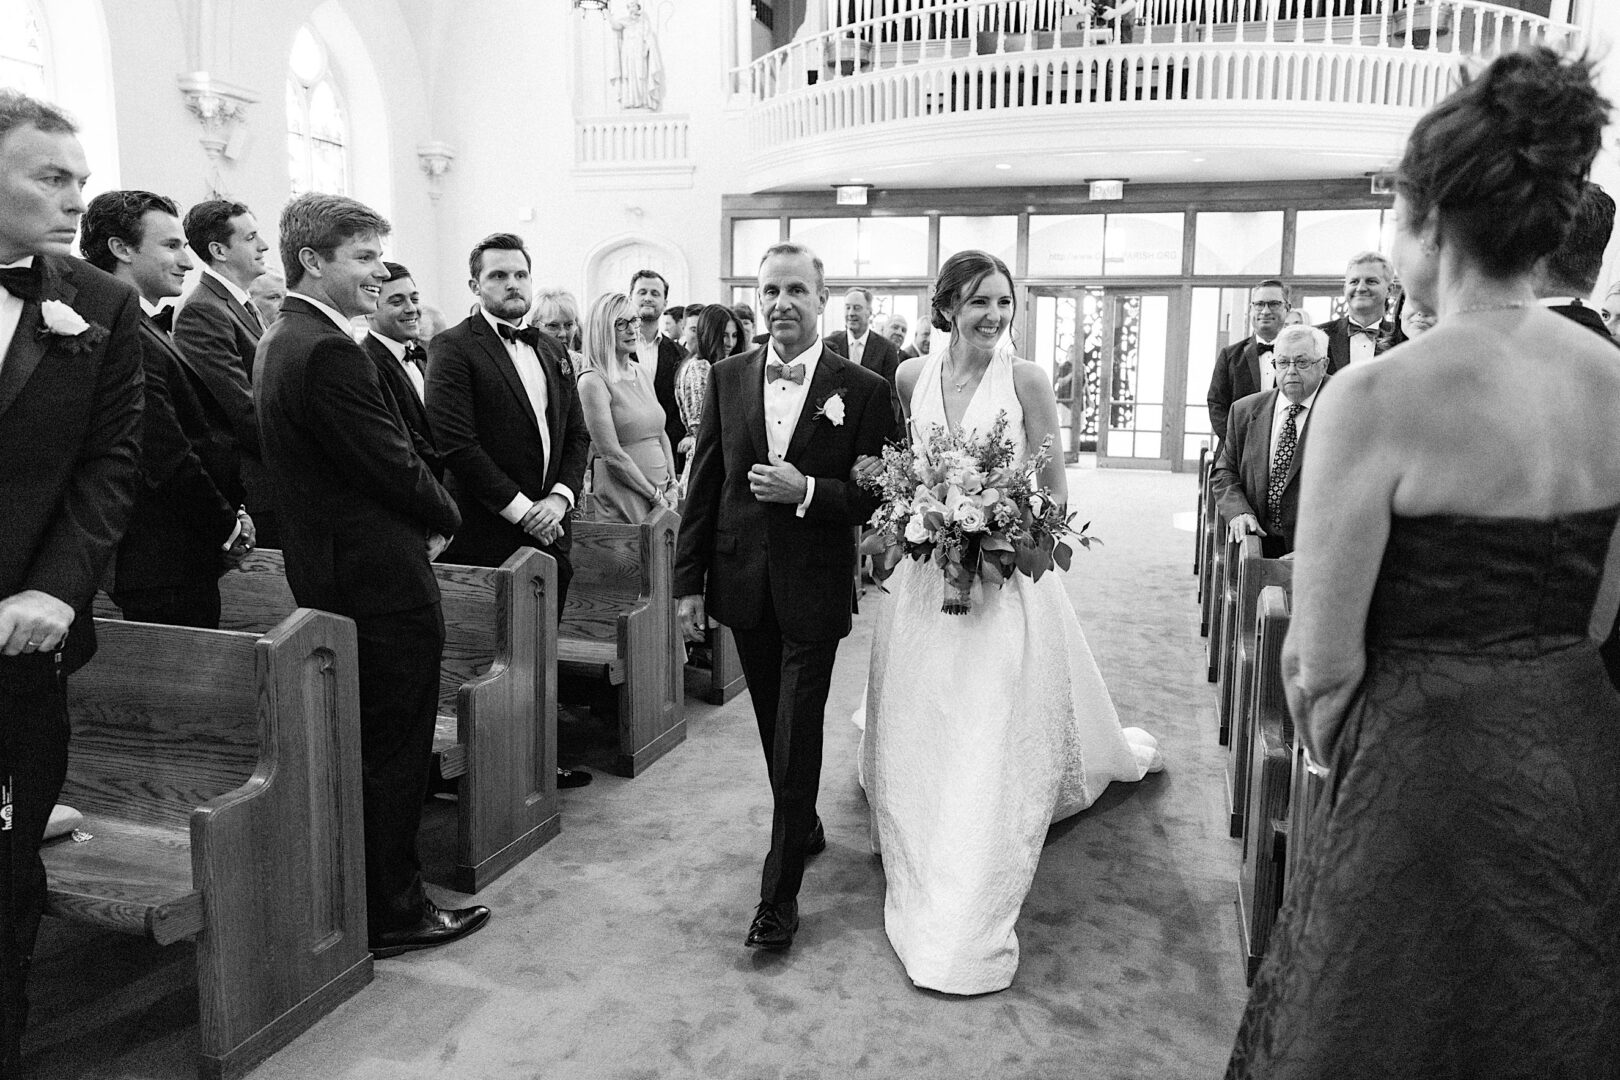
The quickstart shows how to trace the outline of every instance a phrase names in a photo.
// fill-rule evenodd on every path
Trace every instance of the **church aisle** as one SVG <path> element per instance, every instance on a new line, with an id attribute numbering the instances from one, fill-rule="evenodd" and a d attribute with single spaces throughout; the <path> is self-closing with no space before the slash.
<path id="1" fill-rule="evenodd" d="M 1210 1077 L 1220 1073 L 1245 995 L 1233 900 L 1239 851 L 1224 829 L 1222 749 L 1216 745 L 1211 688 L 1203 679 L 1188 530 L 1195 492 L 1193 476 L 1088 468 L 1070 473 L 1076 505 L 1104 546 L 1078 554 L 1067 582 L 1123 721 L 1158 735 L 1168 767 L 1137 785 L 1114 785 L 1093 808 L 1053 828 L 1019 927 L 1023 964 L 1010 991 L 963 1000 L 912 989 L 882 932 L 882 870 L 866 846 L 866 805 L 854 777 L 858 732 L 846 719 L 861 697 L 873 612 L 882 595 L 873 592 L 840 656 L 829 711 L 821 805 L 830 847 L 811 863 L 801 899 L 803 926 L 791 952 L 769 956 L 742 948 L 770 817 L 763 767 L 746 695 L 720 708 L 689 702 L 689 740 L 633 782 L 599 773 L 593 786 L 563 793 L 563 834 L 478 897 L 496 913 L 488 929 L 455 947 L 377 963 L 377 980 L 252 1074 L 255 1080 L 443 1080 L 693 1078 L 826 1080 Z M 38 1024 L 26 1043 L 41 1077 L 191 1078 L 195 1010 L 189 946 L 160 953 L 130 939 L 95 937 L 48 921 L 36 972 Z"/>

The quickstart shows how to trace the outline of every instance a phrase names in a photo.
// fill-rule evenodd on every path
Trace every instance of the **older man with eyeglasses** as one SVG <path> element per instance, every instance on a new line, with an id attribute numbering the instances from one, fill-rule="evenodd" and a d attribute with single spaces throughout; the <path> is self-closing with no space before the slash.
<path id="1" fill-rule="evenodd" d="M 1260 536 L 1265 557 L 1278 558 L 1291 554 L 1299 497 L 1299 481 L 1309 420 L 1326 377 L 1328 338 L 1324 331 L 1311 326 L 1290 326 L 1277 334 L 1268 363 L 1275 375 L 1276 387 L 1240 399 L 1232 405 L 1224 442 L 1212 475 L 1212 487 L 1218 506 L 1227 519 L 1233 540 L 1250 533 Z"/>
<path id="2" fill-rule="evenodd" d="M 1249 305 L 1253 334 L 1222 349 L 1217 357 L 1207 397 L 1211 427 L 1218 439 L 1224 442 L 1228 432 L 1228 417 L 1232 404 L 1245 396 L 1269 389 L 1274 385 L 1268 360 L 1275 340 L 1282 328 L 1291 306 L 1288 288 L 1278 279 L 1266 279 L 1251 288 Z"/>

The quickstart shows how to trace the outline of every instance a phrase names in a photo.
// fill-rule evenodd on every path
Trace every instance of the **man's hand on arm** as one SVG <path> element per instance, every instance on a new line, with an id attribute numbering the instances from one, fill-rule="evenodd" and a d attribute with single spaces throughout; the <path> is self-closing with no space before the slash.
<path id="1" fill-rule="evenodd" d="M 702 594 L 679 597 L 677 615 L 679 628 L 686 640 L 697 643 L 701 643 L 706 640 L 707 620 L 705 616 L 704 598 Z"/>
<path id="2" fill-rule="evenodd" d="M 796 506 L 804 501 L 808 489 L 806 478 L 796 467 L 786 463 L 779 465 L 754 464 L 750 469 L 748 476 L 750 488 L 757 501 L 788 504 Z"/>
<path id="3" fill-rule="evenodd" d="M 429 562 L 435 561 L 449 545 L 452 537 L 437 533 L 429 533 L 426 543 Z"/>
<path id="4" fill-rule="evenodd" d="M 1256 516 L 1252 514 L 1239 514 L 1229 522 L 1229 538 L 1234 541 L 1240 541 L 1246 535 L 1252 534 L 1264 537 L 1269 535 L 1260 525 Z"/>
<path id="5" fill-rule="evenodd" d="M 15 656 L 21 654 L 54 652 L 60 647 L 75 616 L 72 606 L 49 594 L 38 590 L 25 590 L 0 601 L 0 655 Z"/>

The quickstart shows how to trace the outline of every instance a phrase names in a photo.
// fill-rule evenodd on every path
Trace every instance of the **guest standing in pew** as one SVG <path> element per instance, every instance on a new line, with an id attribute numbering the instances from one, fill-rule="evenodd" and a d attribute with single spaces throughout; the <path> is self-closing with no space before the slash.
<path id="1" fill-rule="evenodd" d="M 267 269 L 265 273 L 256 278 L 247 290 L 265 328 L 272 324 L 279 317 L 280 307 L 286 296 L 286 286 L 284 276 L 275 270 Z"/>
<path id="2" fill-rule="evenodd" d="M 689 433 L 682 448 L 687 454 L 686 466 L 687 472 L 682 478 L 681 490 L 687 489 L 691 464 L 690 454 L 695 445 L 696 437 L 701 425 L 703 404 L 706 398 L 709 375 L 713 364 L 746 349 L 747 339 L 732 309 L 720 304 L 712 304 L 705 307 L 699 319 L 697 352 L 685 362 L 677 373 L 676 391 L 683 424 Z"/>
<path id="3" fill-rule="evenodd" d="M 1276 375 L 1275 388 L 1240 399 L 1231 409 L 1227 432 L 1211 474 L 1211 489 L 1221 512 L 1228 517 L 1230 537 L 1235 541 L 1250 533 L 1260 536 L 1264 557 L 1281 558 L 1293 551 L 1307 429 L 1324 382 L 1327 337 L 1319 328 L 1294 325 L 1279 332 L 1267 362 Z"/>
<path id="4" fill-rule="evenodd" d="M 656 270 L 642 269 L 633 274 L 627 294 L 639 323 L 636 345 L 636 360 L 652 377 L 658 403 L 665 411 L 665 429 L 672 446 L 678 446 L 686 434 L 681 424 L 674 390 L 675 376 L 686 354 L 674 339 L 683 328 L 684 308 L 676 305 L 669 310 L 675 314 L 673 334 L 659 333 L 660 312 L 668 293 L 668 281 Z M 684 464 L 684 454 L 676 453 L 677 470 Z"/>
<path id="5" fill-rule="evenodd" d="M 15 1076 L 21 1071 L 21 1039 L 27 1016 L 26 980 L 45 898 L 46 876 L 37 850 L 66 773 L 69 728 L 65 681 L 96 649 L 90 605 L 122 535 L 136 496 L 143 402 L 138 297 L 133 289 L 68 254 L 84 207 L 81 191 L 90 172 L 73 121 L 55 107 L 12 90 L 0 89 L 0 463 L 0 501 L 6 524 L 0 531 L 0 770 L 0 1075 Z"/>
<path id="6" fill-rule="evenodd" d="M 712 367 L 679 540 L 674 583 L 681 629 L 690 642 L 706 641 L 708 614 L 731 628 L 750 694 L 768 768 L 773 800 L 771 843 L 763 868 L 759 902 L 744 944 L 776 952 L 790 947 L 799 925 L 797 900 L 807 857 L 826 849 L 825 832 L 816 811 L 822 756 L 824 711 L 838 642 L 850 633 L 856 526 L 866 521 L 875 502 L 850 477 L 858 457 L 877 454 L 896 430 L 892 387 L 881 377 L 825 348 L 816 331 L 827 297 L 822 260 L 800 244 L 781 243 L 767 249 L 759 270 L 758 300 L 771 331 L 771 343 L 730 358 Z"/>
<path id="7" fill-rule="evenodd" d="M 189 245 L 203 266 L 198 283 L 177 307 L 173 322 L 174 341 L 202 378 L 216 402 L 229 415 L 239 454 L 247 509 L 254 519 L 260 545 L 273 548 L 282 546 L 272 511 L 261 459 L 261 442 L 251 385 L 256 349 L 265 327 L 249 291 L 252 283 L 266 272 L 265 255 L 270 246 L 261 233 L 255 217 L 244 203 L 212 198 L 189 208 L 183 222 Z"/>
<path id="8" fill-rule="evenodd" d="M 893 387 L 900 360 L 899 352 L 883 334 L 872 330 L 872 292 L 862 287 L 855 287 L 847 291 L 844 298 L 845 330 L 828 335 L 825 345 L 851 361 L 861 365 L 885 378 Z"/>
<path id="9" fill-rule="evenodd" d="M 531 304 L 530 257 L 519 236 L 498 232 L 481 240 L 471 251 L 469 287 L 478 300 L 470 317 L 436 335 L 431 344 L 427 392 L 428 416 L 464 524 L 446 559 L 451 562 L 498 568 L 518 547 L 531 546 L 552 556 L 557 565 L 557 612 L 562 615 L 572 574 L 570 519 L 582 481 L 590 442 L 574 379 L 563 375 L 566 353 L 555 339 L 520 323 Z M 591 783 L 591 774 L 581 769 L 558 769 L 557 786 L 571 789 Z"/>
<path id="10" fill-rule="evenodd" d="M 1598 310 L 1584 302 L 1595 291 L 1615 219 L 1615 202 L 1599 184 L 1588 181 L 1583 188 L 1571 225 L 1557 248 L 1539 261 L 1535 274 L 1537 303 L 1611 340 L 1608 329 Z"/>
<path id="11" fill-rule="evenodd" d="M 1288 287 L 1281 280 L 1267 279 L 1256 284 L 1249 292 L 1249 310 L 1253 333 L 1221 349 L 1216 359 L 1207 396 L 1207 405 L 1211 429 L 1220 441 L 1227 437 L 1228 417 L 1234 401 L 1275 387 L 1275 379 L 1269 362 L 1276 338 L 1292 310 Z"/>
<path id="12" fill-rule="evenodd" d="M 673 508 L 678 498 L 678 480 L 674 468 L 674 453 L 664 429 L 664 414 L 655 397 L 650 375 L 633 360 L 637 320 L 624 293 L 607 293 L 595 301 L 586 320 L 584 366 L 577 380 L 578 395 L 595 454 L 593 466 L 593 516 L 604 521 L 640 524 L 657 508 Z"/>
<path id="13" fill-rule="evenodd" d="M 1327 374 L 1335 374 L 1353 362 L 1371 359 L 1375 355 L 1378 339 L 1392 331 L 1392 324 L 1386 315 L 1391 287 L 1394 281 L 1394 267 L 1384 255 L 1374 250 L 1355 254 L 1347 264 L 1343 294 L 1347 312 L 1343 316 L 1318 325 L 1329 337 Z"/>
<path id="14" fill-rule="evenodd" d="M 444 629 L 438 586 L 431 564 L 462 522 L 454 501 L 416 451 L 408 425 L 370 358 L 349 334 L 350 320 L 375 313 L 378 293 L 389 275 L 380 247 L 390 225 L 373 210 L 344 196 L 310 193 L 289 201 L 280 218 L 280 249 L 290 288 L 281 316 L 259 345 L 254 384 L 272 498 L 282 520 L 286 576 L 297 603 L 353 618 L 357 627 L 364 829 L 369 943 L 374 956 L 382 958 L 453 942 L 476 931 L 490 919 L 488 908 L 441 909 L 424 893 L 416 840 L 431 767 Z"/>
<path id="15" fill-rule="evenodd" d="M 87 261 L 137 289 L 145 316 L 139 324 L 145 387 L 140 487 L 130 522 L 117 553 L 112 597 L 127 620 L 217 629 L 220 617 L 219 575 L 242 561 L 254 546 L 253 522 L 241 506 L 238 460 L 227 417 L 172 342 L 157 302 L 180 294 L 185 273 L 192 267 L 176 205 L 165 197 L 147 191 L 129 190 L 98 194 L 83 217 L 80 247 Z"/>
<path id="16" fill-rule="evenodd" d="M 1587 632 L 1620 504 L 1620 369 L 1610 345 L 1534 303 L 1534 262 L 1559 244 L 1601 141 L 1610 108 L 1592 86 L 1590 64 L 1540 48 L 1505 54 L 1417 122 L 1396 175 L 1396 259 L 1412 301 L 1438 314 L 1437 326 L 1377 363 L 1350 364 L 1318 406 L 1300 510 L 1292 624 L 1282 659 L 1290 709 L 1311 757 L 1329 772 L 1311 838 L 1253 989 L 1227 1073 L 1230 1078 L 1614 1078 L 1620 1055 L 1620 705 Z"/>
<path id="17" fill-rule="evenodd" d="M 582 342 L 577 299 L 569 292 L 561 288 L 547 287 L 536 291 L 531 308 L 524 320 L 526 324 L 535 327 L 558 342 L 564 349 L 567 365 L 562 369 L 564 375 L 577 377 L 583 367 Z"/>
<path id="18" fill-rule="evenodd" d="M 368 332 L 362 340 L 363 348 L 376 367 L 380 383 L 404 419 L 417 454 L 428 466 L 437 480 L 443 480 L 444 466 L 433 437 L 425 407 L 425 372 L 427 353 L 420 340 L 421 306 L 420 293 L 409 270 L 400 263 L 384 262 L 387 275 L 379 293 L 376 310 L 367 316 Z"/>

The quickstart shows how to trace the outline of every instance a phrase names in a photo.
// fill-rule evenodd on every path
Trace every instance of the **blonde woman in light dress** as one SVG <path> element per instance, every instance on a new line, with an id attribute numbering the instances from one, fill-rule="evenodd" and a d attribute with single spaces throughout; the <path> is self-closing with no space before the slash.
<path id="1" fill-rule="evenodd" d="M 665 432 L 665 413 L 657 401 L 651 376 L 635 359 L 637 323 L 624 293 L 608 293 L 593 303 L 586 323 L 583 362 L 577 383 L 586 423 L 595 451 L 592 494 L 593 516 L 604 521 L 640 523 L 657 507 L 674 507 L 677 485 L 672 448 Z"/>

